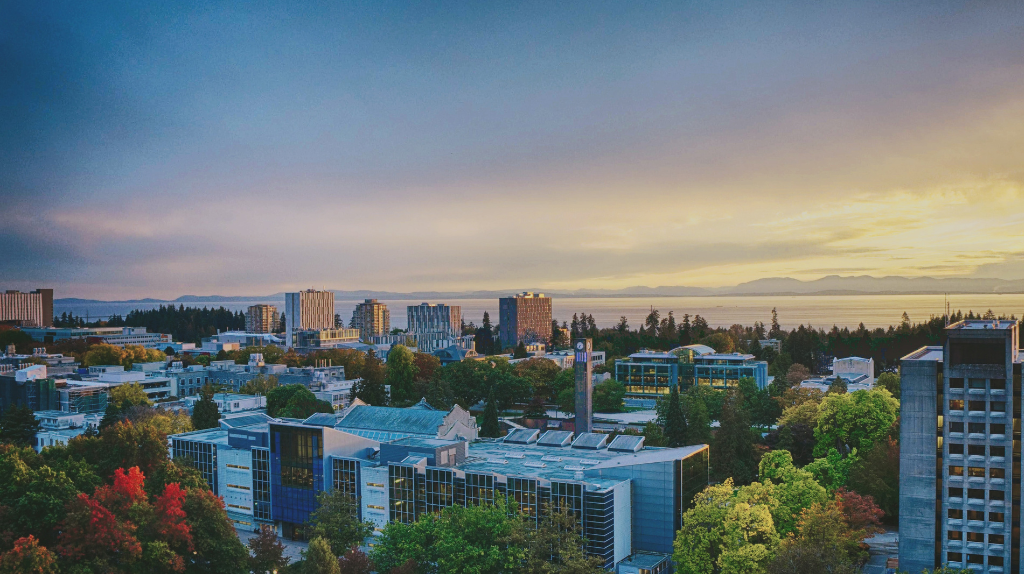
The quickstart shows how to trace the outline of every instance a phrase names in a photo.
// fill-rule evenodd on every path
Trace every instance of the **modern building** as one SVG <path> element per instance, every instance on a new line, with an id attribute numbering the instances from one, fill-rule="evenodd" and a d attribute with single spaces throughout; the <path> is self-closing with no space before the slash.
<path id="1" fill-rule="evenodd" d="M 772 338 L 767 339 L 763 339 L 759 340 L 759 344 L 761 348 L 769 348 L 773 350 L 777 353 L 781 353 L 782 349 L 781 344 L 781 340 Z"/>
<path id="2" fill-rule="evenodd" d="M 297 367 L 289 367 L 283 364 L 264 364 L 262 353 L 252 353 L 248 364 L 240 365 L 230 360 L 212 361 L 203 374 L 204 382 L 237 392 L 247 383 L 258 377 L 268 378 L 274 376 L 280 385 L 299 384 L 318 391 L 322 384 L 335 380 L 345 380 L 345 366 Z M 190 392 L 183 396 L 190 396 Z"/>
<path id="3" fill-rule="evenodd" d="M 102 416 L 98 414 L 71 413 L 60 411 L 47 410 L 34 413 L 41 426 L 35 437 L 34 449 L 38 452 L 47 447 L 67 444 L 69 440 L 83 434 L 86 430 L 98 428 Z"/>
<path id="4" fill-rule="evenodd" d="M 627 359 L 615 361 L 615 379 L 626 386 L 627 395 L 633 397 L 668 395 L 672 386 L 679 385 L 683 391 L 695 383 L 722 389 L 737 385 L 740 378 L 748 377 L 753 378 L 760 389 L 766 388 L 772 379 L 767 375 L 768 363 L 756 360 L 753 355 L 736 353 L 722 354 L 716 353 L 712 348 L 702 345 L 689 345 L 666 352 L 643 350 L 630 355 Z"/>
<path id="5" fill-rule="evenodd" d="M 430 411 L 381 407 L 382 411 L 352 411 L 375 420 L 371 425 L 405 437 L 380 441 L 352 432 L 355 428 L 332 425 L 333 415 L 317 414 L 300 423 L 272 419 L 264 415 L 246 415 L 222 419 L 219 428 L 171 436 L 172 455 L 190 458 L 216 494 L 224 497 L 229 517 L 241 528 L 270 523 L 286 538 L 302 538 L 318 492 L 338 488 L 360 500 L 359 518 L 372 522 L 379 532 L 390 521 L 412 522 L 420 516 L 452 506 L 491 503 L 505 497 L 515 501 L 531 520 L 540 520 L 550 504 L 565 506 L 581 520 L 588 554 L 600 557 L 608 569 L 637 553 L 671 554 L 673 538 L 694 495 L 708 484 L 708 449 L 705 444 L 680 448 L 644 448 L 643 437 L 621 435 L 609 442 L 607 435 L 521 429 L 500 440 L 467 440 L 467 436 L 447 439 L 424 435 L 430 425 L 399 411 Z"/>
<path id="6" fill-rule="evenodd" d="M 23 331 L 28 334 L 35 340 L 45 343 L 58 342 L 64 340 L 85 339 L 92 343 L 102 343 L 120 346 L 135 345 L 162 350 L 173 343 L 171 334 L 152 333 L 148 332 L 146 327 L 102 327 L 80 328 L 49 328 L 24 328 Z"/>
<path id="7" fill-rule="evenodd" d="M 295 333 L 294 348 L 296 352 L 303 353 L 342 348 L 351 343 L 359 343 L 361 335 L 359 329 L 331 328 L 329 329 L 299 331 Z"/>
<path id="8" fill-rule="evenodd" d="M 759 389 L 765 389 L 770 383 L 772 378 L 768 376 L 768 364 L 764 361 L 758 361 L 752 354 L 732 353 L 714 353 L 695 356 L 693 360 L 694 376 L 694 384 L 710 386 L 714 388 L 723 389 L 736 386 L 740 378 L 753 378 Z"/>
<path id="9" fill-rule="evenodd" d="M 630 355 L 627 359 L 615 361 L 615 379 L 626 387 L 627 396 L 653 396 L 669 394 L 672 387 L 679 384 L 680 357 L 671 352 L 662 352 L 643 349 Z"/>
<path id="10" fill-rule="evenodd" d="M 201 351 L 212 351 L 215 353 L 224 347 L 217 347 L 217 344 L 237 344 L 236 349 L 274 345 L 281 346 L 285 344 L 284 338 L 275 335 L 271 333 L 258 333 L 238 331 L 224 331 L 210 337 L 203 338 L 201 342 Z"/>
<path id="11" fill-rule="evenodd" d="M 297 331 L 331 329 L 335 327 L 334 312 L 334 293 L 330 291 L 319 291 L 310 289 L 305 291 L 285 294 L 285 341 L 289 347 L 294 346 L 294 335 Z"/>
<path id="12" fill-rule="evenodd" d="M 52 377 L 48 377 L 46 365 L 32 365 L 15 371 L 9 374 L 0 375 L 0 416 L 9 408 L 17 406 L 26 406 L 34 411 L 47 410 L 59 410 L 59 399 L 57 391 L 57 380 Z"/>
<path id="13" fill-rule="evenodd" d="M 254 411 L 266 408 L 266 396 L 258 395 L 247 395 L 231 393 L 215 393 L 212 400 L 217 404 L 220 415 L 240 413 L 250 411 Z M 184 398 L 184 402 L 191 411 L 197 401 L 201 400 L 200 396 L 189 396 Z"/>
<path id="14" fill-rule="evenodd" d="M 279 317 L 279 313 L 276 306 L 264 304 L 256 304 L 248 307 L 246 314 L 246 331 L 249 333 L 272 333 L 278 330 L 280 321 Z"/>
<path id="15" fill-rule="evenodd" d="M 899 569 L 914 572 L 946 565 L 989 573 L 1021 573 L 1020 489 L 1022 464 L 1020 451 L 1021 389 L 1021 363 L 1017 320 L 967 320 L 947 326 L 945 345 L 924 347 L 901 359 L 900 467 L 899 504 L 900 521 Z"/>
<path id="16" fill-rule="evenodd" d="M 53 354 L 47 353 L 44 347 L 34 348 L 32 355 L 20 354 L 8 354 L 0 355 L 0 372 L 7 370 L 15 370 L 29 365 L 39 361 L 45 361 L 48 376 L 57 376 L 75 373 L 80 365 L 74 357 L 61 354 Z"/>
<path id="17" fill-rule="evenodd" d="M 15 290 L 8 290 L 0 295 L 0 323 L 6 323 L 24 327 L 53 327 L 53 289 L 38 289 L 31 292 L 22 292 Z"/>
<path id="18" fill-rule="evenodd" d="M 369 341 L 373 336 L 390 334 L 390 313 L 386 305 L 375 299 L 365 299 L 363 303 L 357 304 L 353 312 L 349 328 L 359 330 L 361 338 L 365 341 Z"/>
<path id="19" fill-rule="evenodd" d="M 451 306 L 444 304 L 432 304 L 424 302 L 419 305 L 407 306 L 407 331 L 412 334 L 430 334 L 434 333 L 445 334 L 450 339 L 456 339 L 462 336 L 461 325 L 461 306 Z"/>
<path id="20" fill-rule="evenodd" d="M 499 335 L 503 348 L 514 347 L 521 342 L 528 343 L 542 343 L 546 344 L 550 341 L 552 333 L 552 301 L 550 297 L 545 297 L 543 293 L 524 292 L 513 296 L 499 299 Z"/>

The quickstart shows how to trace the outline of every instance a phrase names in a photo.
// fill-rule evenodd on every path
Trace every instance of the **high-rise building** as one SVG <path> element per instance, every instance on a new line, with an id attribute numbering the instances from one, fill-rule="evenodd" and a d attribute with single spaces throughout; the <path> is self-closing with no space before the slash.
<path id="1" fill-rule="evenodd" d="M 419 305 L 407 307 L 408 332 L 414 334 L 442 333 L 453 338 L 461 337 L 461 307 L 442 304 L 431 304 L 424 302 Z"/>
<path id="2" fill-rule="evenodd" d="M 899 502 L 900 523 L 899 570 L 914 572 L 946 565 L 986 573 L 1022 572 L 1020 563 L 1021 409 L 1021 365 L 1017 320 L 967 320 L 947 326 L 945 346 L 924 347 L 901 359 L 900 467 Z"/>
<path id="3" fill-rule="evenodd" d="M 27 327 L 53 327 L 53 289 L 38 289 L 31 292 L 22 292 L 15 290 L 9 290 L 0 294 L 0 322 L 8 322 Z"/>
<path id="4" fill-rule="evenodd" d="M 535 294 L 531 292 L 525 292 L 514 296 L 499 298 L 499 335 L 503 347 L 516 347 L 519 342 L 548 344 L 551 337 L 552 301 L 550 297 L 545 297 L 543 293 Z"/>
<path id="5" fill-rule="evenodd" d="M 246 332 L 253 333 L 271 333 L 275 331 L 279 325 L 279 314 L 276 306 L 263 304 L 257 304 L 249 307 L 246 314 Z"/>
<path id="6" fill-rule="evenodd" d="M 390 333 L 390 314 L 386 305 L 374 299 L 365 299 L 363 303 L 358 304 L 353 311 L 351 322 L 349 326 L 350 329 L 359 329 L 362 340 L 369 340 L 371 337 Z"/>
<path id="7" fill-rule="evenodd" d="M 319 291 L 311 289 L 295 293 L 285 293 L 285 316 L 286 344 L 290 347 L 294 346 L 294 334 L 301 330 L 317 330 L 334 328 L 334 293 L 330 291 Z"/>

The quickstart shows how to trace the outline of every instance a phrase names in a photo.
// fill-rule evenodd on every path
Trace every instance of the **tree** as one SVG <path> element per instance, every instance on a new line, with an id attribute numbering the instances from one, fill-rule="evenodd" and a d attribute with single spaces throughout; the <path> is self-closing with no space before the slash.
<path id="1" fill-rule="evenodd" d="M 318 536 L 311 539 L 307 550 L 303 551 L 304 563 L 304 571 L 308 574 L 340 574 L 340 569 L 337 557 L 332 552 L 329 542 L 323 537 Z"/>
<path id="2" fill-rule="evenodd" d="M 885 388 L 876 388 L 870 391 L 857 391 L 847 394 L 834 394 L 826 396 L 820 405 L 818 422 L 814 432 L 817 443 L 814 455 L 821 456 L 827 453 L 829 448 L 834 448 L 842 454 L 847 454 L 854 449 L 867 450 L 878 440 L 885 438 L 896 421 L 899 413 L 899 403 Z"/>
<path id="3" fill-rule="evenodd" d="M 658 447 L 664 447 L 667 443 L 662 427 L 653 421 L 649 421 L 645 425 L 642 433 L 645 438 L 644 442 L 645 446 Z"/>
<path id="4" fill-rule="evenodd" d="M 685 392 L 684 403 L 686 412 L 687 432 L 687 441 L 691 444 L 710 444 L 712 440 L 710 421 L 708 409 L 702 396 L 696 387 L 692 387 Z"/>
<path id="5" fill-rule="evenodd" d="M 859 458 L 855 449 L 850 455 L 845 457 L 834 448 L 830 448 L 824 457 L 816 459 L 803 468 L 814 475 L 817 482 L 823 486 L 830 492 L 834 492 L 847 484 L 850 470 Z"/>
<path id="6" fill-rule="evenodd" d="M 412 524 L 391 521 L 377 540 L 370 556 L 380 573 L 401 567 L 409 562 L 432 565 L 429 572 L 452 574 L 499 574 L 516 572 L 527 555 L 527 528 L 520 513 L 509 508 L 503 500 L 499 500 L 493 505 L 451 506 L 438 513 L 425 514 Z"/>
<path id="7" fill-rule="evenodd" d="M 480 429 L 480 437 L 496 438 L 502 435 L 498 417 L 497 409 L 495 405 L 494 392 L 493 387 L 489 394 L 483 416 L 483 420 Z"/>
<path id="8" fill-rule="evenodd" d="M 512 369 L 512 375 L 524 378 L 530 382 L 534 396 L 540 396 L 545 399 L 553 397 L 553 384 L 562 371 L 555 362 L 549 359 L 535 357 L 515 364 Z M 573 372 L 567 369 L 566 371 Z"/>
<path id="9" fill-rule="evenodd" d="M 851 538 L 848 527 L 841 512 L 835 504 L 825 504 L 817 503 L 801 512 L 799 533 L 784 541 L 779 551 L 768 566 L 767 570 L 768 574 L 856 574 L 859 570 L 850 559 L 847 547 Z"/>
<path id="10" fill-rule="evenodd" d="M 736 496 L 732 479 L 726 479 L 722 484 L 710 486 L 694 497 L 692 507 L 683 515 L 682 526 L 675 539 L 673 558 L 677 565 L 677 571 L 683 574 L 757 573 L 763 571 L 779 542 L 779 537 L 774 527 L 770 510 L 774 502 L 770 497 L 759 500 L 747 500 Z"/>
<path id="11" fill-rule="evenodd" d="M 45 547 L 40 545 L 38 540 L 34 536 L 30 535 L 14 541 L 14 548 L 0 556 L 0 574 L 58 574 L 57 556 Z"/>
<path id="12" fill-rule="evenodd" d="M 145 391 L 139 383 L 129 383 L 117 386 L 111 389 L 109 395 L 109 402 L 115 404 L 122 413 L 132 406 L 151 406 L 154 404 L 149 399 Z"/>
<path id="13" fill-rule="evenodd" d="M 101 431 L 115 424 L 121 420 L 119 408 L 113 403 L 108 403 L 104 415 L 101 420 L 99 426 L 99 430 Z"/>
<path id="14" fill-rule="evenodd" d="M 528 353 L 525 346 L 524 342 L 520 341 L 514 350 L 512 359 L 524 359 L 528 357 Z"/>
<path id="15" fill-rule="evenodd" d="M 797 387 L 805 380 L 811 378 L 811 371 L 805 366 L 798 363 L 794 363 L 788 367 L 785 378 L 790 387 Z"/>
<path id="16" fill-rule="evenodd" d="M 304 419 L 315 413 L 334 413 L 333 407 L 329 402 L 319 399 L 306 387 L 300 384 L 289 384 L 272 389 L 267 396 L 267 415 L 274 417 L 283 417 Z"/>
<path id="17" fill-rule="evenodd" d="M 262 574 L 277 570 L 287 565 L 288 559 L 283 556 L 284 546 L 279 540 L 275 530 L 267 525 L 260 525 L 259 533 L 248 541 L 248 547 L 251 553 L 249 561 L 249 566 L 252 572 Z"/>
<path id="18" fill-rule="evenodd" d="M 762 483 L 772 485 L 771 494 L 779 503 L 772 513 L 776 529 L 782 537 L 796 530 L 796 520 L 801 511 L 813 505 L 826 502 L 827 498 L 826 490 L 816 482 L 811 473 L 795 467 L 790 452 L 783 450 L 777 450 L 765 453 L 759 464 L 759 477 Z"/>
<path id="19" fill-rule="evenodd" d="M 340 574 L 372 574 L 374 569 L 373 563 L 366 554 L 359 550 L 358 546 L 354 546 L 338 559 Z"/>
<path id="20" fill-rule="evenodd" d="M 898 518 L 899 498 L 899 481 L 900 447 L 896 440 L 890 438 L 884 441 L 879 441 L 861 455 L 850 470 L 847 485 L 858 493 L 872 497 L 884 512 L 888 522 L 895 524 Z"/>
<path id="21" fill-rule="evenodd" d="M 385 384 L 391 386 L 391 400 L 397 404 L 411 404 L 419 398 L 414 396 L 413 382 L 416 374 L 416 369 L 413 359 L 413 353 L 403 345 L 397 344 L 392 346 L 388 354 L 388 360 L 386 365 Z"/>
<path id="22" fill-rule="evenodd" d="M 875 386 L 887 389 L 896 399 L 900 399 L 900 377 L 898 373 L 884 372 L 879 375 Z"/>
<path id="23" fill-rule="evenodd" d="M 684 416 L 679 394 L 678 385 L 673 385 L 671 388 L 667 408 L 664 427 L 667 446 L 672 447 L 678 447 L 686 445 L 688 437 L 686 420 Z"/>
<path id="24" fill-rule="evenodd" d="M 733 339 L 728 334 L 719 332 L 710 335 L 703 340 L 705 344 L 713 348 L 720 353 L 732 353 L 735 349 L 735 345 Z"/>
<path id="25" fill-rule="evenodd" d="M 310 536 L 323 538 L 327 542 L 334 556 L 343 554 L 346 550 L 354 545 L 362 544 L 365 539 L 373 533 L 373 523 L 358 520 L 359 504 L 353 496 L 339 489 L 333 489 L 329 491 L 323 491 L 317 495 L 317 507 L 310 516 Z"/>
<path id="26" fill-rule="evenodd" d="M 564 506 L 547 503 L 544 510 L 544 516 L 536 530 L 530 531 L 526 560 L 518 571 L 522 574 L 604 574 L 603 562 L 599 557 L 585 556 L 582 529 L 579 519 Z"/>
<path id="27" fill-rule="evenodd" d="M 279 386 L 279 381 L 277 376 L 271 375 L 267 377 L 261 374 L 246 382 L 239 390 L 240 394 L 257 395 L 266 395 L 272 390 Z"/>
<path id="28" fill-rule="evenodd" d="M 814 460 L 813 453 L 815 442 L 813 431 L 813 426 L 801 423 L 794 423 L 780 426 L 768 433 L 764 442 L 773 450 L 785 450 L 791 453 L 794 463 L 801 467 L 810 463 Z"/>
<path id="29" fill-rule="evenodd" d="M 833 381 L 830 385 L 829 389 L 826 393 L 826 395 L 835 394 L 846 394 L 848 389 L 847 381 L 841 377 L 836 376 Z"/>
<path id="30" fill-rule="evenodd" d="M 712 442 L 711 449 L 714 474 L 721 480 L 731 477 L 741 484 L 749 483 L 754 477 L 757 466 L 755 461 L 754 440 L 750 425 L 749 415 L 743 408 L 743 394 L 737 390 L 729 390 L 723 405 L 719 428 Z"/>
<path id="31" fill-rule="evenodd" d="M 624 398 L 626 393 L 625 386 L 613 379 L 609 379 L 595 386 L 593 392 L 593 407 L 595 412 L 611 413 L 622 412 L 624 405 Z"/>
<path id="32" fill-rule="evenodd" d="M 25 405 L 9 407 L 0 420 L 0 441 L 19 446 L 34 446 L 36 434 L 41 428 L 40 424 L 31 408 Z"/>
<path id="33" fill-rule="evenodd" d="M 362 369 L 362 380 L 353 385 L 351 393 L 353 398 L 358 398 L 368 404 L 375 406 L 388 406 L 390 401 L 385 385 L 384 366 L 371 349 L 367 354 Z"/>
<path id="34" fill-rule="evenodd" d="M 187 517 L 186 522 L 191 531 L 195 545 L 195 552 L 186 558 L 186 574 L 242 574 L 248 571 L 248 552 L 237 536 L 233 527 L 227 517 L 223 501 L 210 490 L 202 489 L 193 489 L 188 491 L 183 504 L 183 509 Z"/>
<path id="35" fill-rule="evenodd" d="M 208 384 L 201 389 L 200 396 L 202 397 L 194 405 L 191 419 L 193 428 L 197 430 L 216 428 L 219 426 L 219 419 L 221 418 L 218 405 L 214 400 L 214 389 Z"/>
<path id="36" fill-rule="evenodd" d="M 737 386 L 744 397 L 743 407 L 750 415 L 753 424 L 764 427 L 772 426 L 777 420 L 782 411 L 776 401 L 772 399 L 767 389 L 759 389 L 753 377 L 743 377 L 738 380 Z"/>

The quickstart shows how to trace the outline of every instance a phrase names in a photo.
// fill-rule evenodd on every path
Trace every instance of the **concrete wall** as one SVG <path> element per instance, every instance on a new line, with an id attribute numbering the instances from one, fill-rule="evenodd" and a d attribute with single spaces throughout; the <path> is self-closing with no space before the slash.
<path id="1" fill-rule="evenodd" d="M 901 408 L 900 505 L 900 530 L 899 551 L 900 569 L 910 572 L 918 572 L 936 567 L 934 556 L 935 551 L 936 505 L 937 396 L 936 385 L 939 363 L 934 360 L 905 360 L 901 364 Z"/>

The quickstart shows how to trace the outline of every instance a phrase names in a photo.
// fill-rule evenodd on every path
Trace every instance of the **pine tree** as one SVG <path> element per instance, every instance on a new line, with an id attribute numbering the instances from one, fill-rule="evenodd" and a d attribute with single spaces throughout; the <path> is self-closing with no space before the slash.
<path id="1" fill-rule="evenodd" d="M 757 471 L 757 463 L 755 459 L 754 438 L 751 426 L 749 413 L 743 408 L 744 398 L 742 392 L 735 390 L 729 390 L 723 404 L 720 426 L 711 444 L 711 457 L 714 474 L 719 481 L 731 477 L 739 484 L 747 484 L 754 479 Z"/>
<path id="2" fill-rule="evenodd" d="M 528 358 L 528 353 L 525 346 L 524 342 L 520 341 L 516 347 L 513 354 L 513 358 L 515 359 Z"/>
<path id="3" fill-rule="evenodd" d="M 710 419 L 707 407 L 704 401 L 697 392 L 691 389 L 687 394 L 686 400 L 687 406 L 687 440 L 689 444 L 710 444 L 712 439 L 710 423 Z"/>
<path id="4" fill-rule="evenodd" d="M 485 437 L 496 438 L 501 436 L 501 431 L 499 423 L 497 410 L 495 404 L 495 397 L 493 387 L 489 392 L 480 431 L 480 436 Z"/>
<path id="5" fill-rule="evenodd" d="M 99 430 L 103 430 L 110 426 L 115 425 L 120 419 L 120 411 L 116 404 L 112 403 L 108 403 L 105 413 L 100 422 L 99 426 Z"/>
<path id="6" fill-rule="evenodd" d="M 214 395 L 214 389 L 209 385 L 205 385 L 201 391 L 201 399 L 194 404 L 192 416 L 192 423 L 195 430 L 200 430 L 218 427 L 220 417 L 219 408 L 213 399 Z"/>
<path id="7" fill-rule="evenodd" d="M 687 437 L 687 424 L 683 412 L 677 385 L 672 385 L 665 420 L 665 435 L 668 447 L 678 447 L 686 445 Z"/>
<path id="8" fill-rule="evenodd" d="M 307 550 L 303 552 L 305 562 L 303 571 L 312 574 L 340 574 L 340 569 L 337 558 L 332 552 L 329 542 L 324 537 L 315 537 L 310 542 Z"/>
<path id="9" fill-rule="evenodd" d="M 36 433 L 41 429 L 40 425 L 31 408 L 22 405 L 9 408 L 0 420 L 0 441 L 20 446 L 34 446 Z"/>

